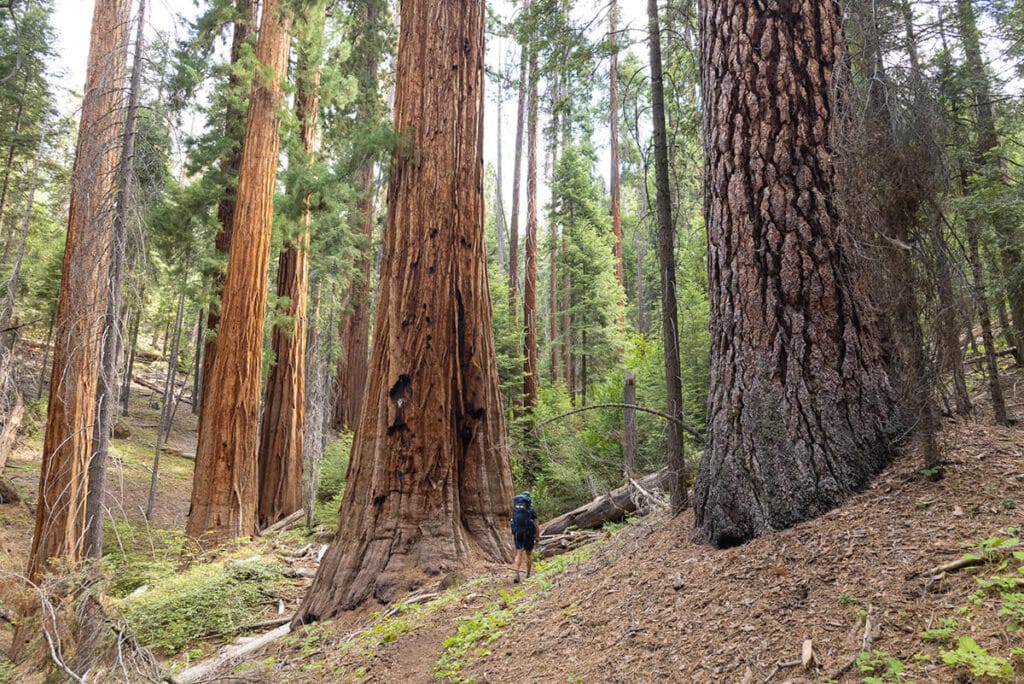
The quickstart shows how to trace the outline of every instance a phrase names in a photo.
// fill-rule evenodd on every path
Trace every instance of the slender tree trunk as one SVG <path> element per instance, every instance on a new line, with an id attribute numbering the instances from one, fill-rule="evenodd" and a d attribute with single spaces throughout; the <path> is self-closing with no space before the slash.
<path id="1" fill-rule="evenodd" d="M 504 97 L 504 69 L 502 64 L 499 68 L 497 108 L 496 147 L 497 145 L 496 173 L 495 212 L 496 234 L 496 252 L 499 269 L 503 272 L 507 272 L 509 260 L 507 250 L 507 228 L 503 197 L 503 132 L 504 124 L 502 112 Z"/>
<path id="2" fill-rule="evenodd" d="M 482 155 L 484 0 L 406 0 L 402 3 L 394 112 L 395 130 L 412 132 L 416 157 L 398 156 L 393 159 L 381 284 L 367 402 L 355 438 L 337 534 L 298 613 L 295 623 L 307 623 L 356 606 L 371 596 L 385 602 L 423 576 L 435 576 L 479 559 L 501 562 L 511 558 L 507 528 L 513 486 L 504 443 L 503 411 L 498 384 L 486 267 Z M 432 83 L 431 97 L 423 97 L 422 83 Z"/>
<path id="3" fill-rule="evenodd" d="M 518 294 L 519 284 L 518 275 L 519 253 L 519 228 L 522 152 L 525 127 L 527 98 L 529 82 L 528 64 L 531 52 L 525 43 L 521 49 L 520 76 L 518 89 L 516 131 L 513 154 L 512 200 L 509 233 L 509 262 L 508 267 L 509 289 L 509 309 L 512 328 L 518 330 Z M 525 15 L 530 12 L 531 0 L 524 0 L 521 12 Z"/>
<path id="4" fill-rule="evenodd" d="M 957 15 L 967 68 L 970 88 L 974 103 L 977 133 L 976 171 L 988 176 L 993 183 L 1009 185 L 1008 177 L 1002 169 L 1003 161 L 993 156 L 997 153 L 998 141 L 994 100 L 981 49 L 980 36 L 976 21 L 972 0 L 956 0 Z M 989 217 L 998 239 L 1000 260 L 1005 279 L 1005 288 L 1013 320 L 1014 334 L 1017 339 L 1024 339 L 1024 252 L 1024 232 L 1012 212 L 1002 209 L 998 209 Z"/>
<path id="5" fill-rule="evenodd" d="M 648 0 L 649 41 L 650 53 L 653 132 L 656 182 L 656 202 L 658 225 L 658 254 L 661 274 L 662 328 L 667 399 L 667 413 L 681 420 L 683 416 L 682 403 L 681 370 L 679 352 L 674 240 L 674 226 L 671 213 L 671 202 L 660 34 L 657 0 Z M 676 422 L 669 422 L 667 429 L 668 466 L 671 473 L 671 503 L 674 511 L 679 511 L 687 505 L 688 469 L 685 460 L 684 444 L 681 427 Z"/>
<path id="6" fill-rule="evenodd" d="M 932 251 L 934 255 L 939 307 L 937 314 L 934 332 L 939 359 L 938 368 L 952 377 L 954 401 L 958 415 L 968 415 L 973 409 L 967 389 L 963 363 L 963 350 L 960 344 L 960 331 L 962 327 L 959 312 L 959 306 L 953 290 L 953 270 L 951 266 L 947 243 L 943 234 L 943 222 L 941 214 L 932 217 L 930 234 Z"/>
<path id="7" fill-rule="evenodd" d="M 0 358 L 6 358 L 12 353 L 17 332 L 9 330 L 13 316 L 17 286 L 24 255 L 26 240 L 30 223 L 31 212 L 34 204 L 34 197 L 38 174 L 39 159 L 42 154 L 41 144 L 33 163 L 26 202 L 15 260 L 7 283 L 6 294 L 2 316 L 0 316 L 0 334 L 2 334 Z"/>
<path id="8" fill-rule="evenodd" d="M 260 68 L 253 86 L 245 132 L 232 231 L 232 244 L 224 286 L 217 348 L 204 383 L 191 504 L 186 532 L 192 539 L 204 536 L 214 544 L 256 532 L 257 476 L 257 437 L 261 383 L 261 352 L 266 303 L 273 202 L 280 139 L 277 114 L 282 98 L 280 80 L 287 71 L 290 20 L 277 0 L 264 1 L 256 55 Z"/>
<path id="9" fill-rule="evenodd" d="M 185 283 L 183 281 L 179 295 L 174 327 L 174 335 L 171 341 L 171 352 L 168 358 L 167 369 L 164 388 L 161 400 L 161 412 L 156 434 L 154 458 L 151 475 L 151 480 L 145 516 L 148 521 L 152 522 L 153 511 L 155 506 L 159 479 L 160 463 L 163 446 L 170 433 L 172 421 L 172 402 L 175 392 L 178 369 L 178 356 L 179 346 L 184 317 Z"/>
<path id="10" fill-rule="evenodd" d="M 97 0 L 94 10 L 88 66 L 72 180 L 71 198 L 56 324 L 54 356 L 35 525 L 27 573 L 31 580 L 48 567 L 51 558 L 59 558 L 73 564 L 82 558 L 86 517 L 85 505 L 96 407 L 96 393 L 106 296 L 115 178 L 120 142 L 129 4 L 126 0 Z"/>
<path id="11" fill-rule="evenodd" d="M 289 298 L 288 327 L 275 326 L 271 335 L 275 361 L 270 371 L 260 430 L 258 526 L 262 529 L 277 522 L 302 507 L 302 480 L 304 445 L 306 377 L 306 346 L 308 283 L 308 252 L 312 220 L 311 195 L 303 197 L 303 229 L 295 241 L 286 243 L 279 257 L 277 296 Z M 315 155 L 322 53 L 321 46 L 327 5 L 317 2 L 301 9 L 307 42 L 299 47 L 295 104 L 303 150 L 310 165 Z"/>
<path id="12" fill-rule="evenodd" d="M 527 413 L 537 406 L 539 373 L 537 316 L 538 226 L 537 195 L 537 153 L 539 124 L 538 119 L 538 57 L 536 49 L 531 49 L 529 59 L 527 121 L 527 215 L 523 304 L 524 319 L 524 353 L 525 363 L 524 372 L 523 407 Z"/>
<path id="13" fill-rule="evenodd" d="M 368 368 L 370 320 L 372 305 L 371 278 L 373 252 L 369 248 L 373 243 L 376 214 L 375 199 L 374 164 L 371 159 L 361 170 L 359 184 L 361 193 L 356 212 L 361 218 L 361 233 L 367 245 L 358 262 L 358 275 L 346 293 L 345 300 L 350 310 L 342 318 L 339 325 L 339 337 L 343 350 L 339 357 L 336 383 L 337 391 L 332 424 L 339 429 L 353 429 L 358 423 L 366 387 Z M 378 70 L 382 55 L 380 50 L 366 46 L 364 69 L 360 84 L 361 90 L 357 118 L 368 126 L 378 115 Z M 379 7 L 371 2 L 366 9 L 366 26 L 371 27 L 382 21 Z"/>
<path id="14" fill-rule="evenodd" d="M 41 398 L 46 380 L 46 372 L 49 359 L 50 347 L 54 331 L 56 315 L 56 309 L 53 305 L 50 311 L 46 344 L 44 348 L 44 355 L 37 384 L 36 397 L 37 400 Z"/>
<path id="15" fill-rule="evenodd" d="M 136 20 L 136 34 L 127 110 L 122 138 L 121 155 L 118 172 L 105 318 L 102 345 L 101 366 L 96 398 L 98 410 L 94 439 L 95 443 L 94 452 L 89 465 L 89 481 L 86 510 L 85 553 L 88 558 L 102 557 L 106 475 L 110 441 L 117 404 L 118 377 L 117 370 L 123 333 L 120 317 L 131 181 L 134 175 L 134 157 L 137 117 L 140 98 L 144 43 L 145 0 L 140 0 Z"/>
<path id="16" fill-rule="evenodd" d="M 975 313 L 980 323 L 985 351 L 984 355 L 986 374 L 988 378 L 990 394 L 996 423 L 1000 425 L 1008 425 L 1004 395 L 999 377 L 998 360 L 995 349 L 987 291 L 987 287 L 980 254 L 980 233 L 976 220 L 967 220 L 967 229 L 968 247 L 973 280 Z"/>
<path id="17" fill-rule="evenodd" d="M 560 378 L 559 365 L 560 355 L 557 341 L 559 325 L 558 306 L 558 258 L 558 228 L 556 220 L 551 216 L 549 227 L 548 255 L 549 267 L 549 296 L 548 329 L 550 352 L 550 380 L 552 385 L 556 384 Z M 558 162 L 557 134 L 556 141 L 551 144 L 551 165 L 553 178 Z"/>
<path id="18" fill-rule="evenodd" d="M 624 284 L 622 233 L 620 180 L 620 150 L 618 124 L 618 67 L 617 0 L 611 0 L 609 7 L 609 37 L 611 44 L 609 95 L 610 152 L 611 156 L 610 185 L 612 227 L 614 239 L 613 249 L 615 260 L 616 277 L 620 287 Z M 620 317 L 619 326 L 624 329 L 624 322 Z"/>
<path id="19" fill-rule="evenodd" d="M 20 129 L 23 114 L 24 104 L 23 99 L 19 99 L 16 112 L 14 124 L 11 129 L 12 137 L 5 164 L 3 181 L 0 185 L 0 223 L 3 220 L 9 188 L 11 174 L 14 163 L 14 158 L 17 148 L 17 139 Z M 7 263 L 6 248 L 3 261 L 3 265 Z"/>
<path id="20" fill-rule="evenodd" d="M 309 324 L 307 328 L 307 338 L 306 391 L 305 400 L 306 404 L 303 449 L 303 486 L 307 528 L 313 528 L 318 489 L 320 484 L 324 442 L 324 429 L 327 421 L 329 390 L 324 351 L 321 347 L 319 331 L 321 304 L 321 293 L 318 285 Z"/>
<path id="21" fill-rule="evenodd" d="M 198 320 L 195 331 L 194 350 L 194 355 L 195 361 L 194 365 L 191 410 L 192 414 L 198 416 L 200 412 L 201 395 L 202 387 L 202 375 L 205 331 L 204 320 L 206 317 L 206 313 L 204 309 L 200 309 L 198 315 Z"/>
<path id="22" fill-rule="evenodd" d="M 143 286 L 139 294 L 140 305 L 131 322 L 128 344 L 128 356 L 126 366 L 124 382 L 121 393 L 122 415 L 126 417 L 129 415 L 130 391 L 134 373 L 134 367 L 143 311 L 142 302 L 144 301 L 145 287 Z"/>
<path id="23" fill-rule="evenodd" d="M 637 436 L 636 409 L 626 408 L 623 415 L 623 434 L 624 472 L 627 485 L 629 480 L 638 476 L 637 449 Z M 636 405 L 636 391 L 635 374 L 627 371 L 625 375 L 623 398 L 623 403 L 629 406 Z"/>
<path id="24" fill-rule="evenodd" d="M 216 254 L 226 258 L 230 251 L 237 192 L 237 179 L 242 161 L 242 142 L 246 124 L 246 105 L 241 98 L 228 97 L 224 113 L 225 119 L 224 138 L 236 142 L 221 161 L 220 167 L 221 175 L 228 181 L 218 205 L 218 230 L 215 240 Z M 240 90 L 242 81 L 235 68 L 242 57 L 243 49 L 246 43 L 251 42 L 256 29 L 258 0 L 235 0 L 235 18 L 230 56 L 231 71 L 227 79 L 226 90 L 233 95 Z M 215 357 L 217 334 L 220 321 L 221 303 L 225 277 L 223 272 L 218 270 L 211 275 L 213 300 L 209 308 L 207 326 L 209 333 L 205 337 L 203 376 L 202 386 L 204 390 L 210 385 L 207 381 Z M 206 397 L 201 394 L 199 404 L 204 403 Z"/>
<path id="25" fill-rule="evenodd" d="M 707 227 L 711 336 L 711 388 L 708 405 L 708 439 L 694 489 L 696 539 L 722 547 L 733 546 L 770 530 L 782 529 L 831 509 L 853 493 L 895 456 L 894 439 L 902 426 L 893 420 L 895 397 L 887 376 L 879 327 L 868 305 L 862 267 L 854 259 L 853 231 L 845 226 L 834 198 L 840 183 L 828 145 L 839 121 L 833 110 L 844 51 L 836 4 L 829 0 L 801 0 L 783 14 L 767 14 L 747 3 L 712 0 L 701 5 L 702 88 L 707 109 L 705 113 L 705 223 Z M 766 159 L 760 151 L 770 144 L 774 152 Z"/>

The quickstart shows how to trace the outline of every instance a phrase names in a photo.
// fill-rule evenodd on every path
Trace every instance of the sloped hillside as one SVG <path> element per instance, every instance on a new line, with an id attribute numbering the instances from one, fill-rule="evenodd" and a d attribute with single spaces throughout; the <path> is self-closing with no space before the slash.
<path id="1" fill-rule="evenodd" d="M 294 633 L 231 671 L 252 681 L 478 682 L 618 682 L 1021 681 L 1024 677 L 1024 639 L 1016 629 L 1024 622 L 1022 549 L 1010 549 L 1024 520 L 1024 433 L 962 422 L 947 424 L 943 434 L 948 474 L 941 482 L 928 482 L 912 454 L 900 459 L 850 502 L 820 519 L 721 552 L 689 542 L 691 515 L 638 521 L 571 556 L 553 560 L 525 585 L 513 585 L 505 569 L 489 567 L 454 589 L 427 588 L 405 604 L 359 612 Z M 971 552 L 987 558 L 959 569 L 934 570 Z"/>

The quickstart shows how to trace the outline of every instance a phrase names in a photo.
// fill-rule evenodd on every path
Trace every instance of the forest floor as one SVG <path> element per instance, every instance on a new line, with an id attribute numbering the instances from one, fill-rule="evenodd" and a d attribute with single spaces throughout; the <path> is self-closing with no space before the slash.
<path id="1" fill-rule="evenodd" d="M 529 581 L 514 585 L 507 567 L 480 567 L 448 579 L 455 587 L 427 586 L 389 606 L 373 605 L 298 630 L 239 662 L 230 662 L 204 681 L 283 682 L 582 682 L 908 682 L 1024 681 L 1024 555 L 1024 549 L 1009 549 L 1024 526 L 1024 398 L 1024 372 L 1013 371 L 1004 376 L 1018 428 L 992 427 L 980 405 L 978 420 L 946 421 L 941 435 L 946 477 L 933 483 L 920 472 L 920 458 L 906 453 L 839 509 L 806 523 L 721 552 L 689 541 L 693 514 L 649 516 L 609 528 L 601 540 L 569 554 L 541 561 Z M 114 528 L 145 525 L 141 511 L 148 493 L 158 412 L 151 391 L 136 387 L 129 438 L 113 442 L 117 454 L 108 486 Z M 250 621 L 258 623 L 295 611 L 325 535 L 293 530 L 233 546 L 219 557 L 273 559 L 293 579 Z M 20 573 L 30 540 L 41 431 L 31 426 L 5 472 L 27 496 L 28 504 L 0 505 L 0 572 Z M 196 424 L 187 404 L 181 404 L 163 462 L 154 528 L 182 530 L 188 505 Z M 207 636 L 161 661 L 174 671 L 211 655 L 234 637 Z M 983 557 L 972 566 L 948 571 L 934 570 L 972 551 Z M 0 653 L 11 636 L 0 621 Z M 158 367 L 140 371 L 158 383 Z M 800 660 L 805 647 L 811 649 L 806 667 Z"/>

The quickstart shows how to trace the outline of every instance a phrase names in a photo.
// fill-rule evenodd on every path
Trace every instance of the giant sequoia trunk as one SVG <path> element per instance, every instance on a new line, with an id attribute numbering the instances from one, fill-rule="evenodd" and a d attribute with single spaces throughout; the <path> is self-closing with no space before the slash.
<path id="1" fill-rule="evenodd" d="M 232 245 L 225 280 L 216 353 L 204 381 L 204 396 L 201 408 L 193 488 L 186 532 L 193 539 L 205 535 L 210 542 L 219 542 L 237 536 L 254 534 L 256 527 L 257 477 L 257 437 L 261 383 L 261 351 L 266 303 L 274 188 L 278 161 L 279 139 L 277 111 L 281 104 L 280 78 L 286 73 L 289 50 L 289 21 L 276 0 L 265 0 L 256 55 L 261 68 L 253 86 L 245 132 L 232 231 Z"/>
<path id="2" fill-rule="evenodd" d="M 400 27 L 395 104 L 395 130 L 409 135 L 414 154 L 400 154 L 393 160 L 382 274 L 368 390 L 353 448 L 337 534 L 297 615 L 297 623 L 314 621 L 354 607 L 371 596 L 384 601 L 419 581 L 478 559 L 508 561 L 511 551 L 506 527 L 513 489 L 504 442 L 503 412 L 498 385 L 486 267 L 482 155 L 484 0 L 403 0 Z"/>
<path id="3" fill-rule="evenodd" d="M 711 324 L 711 388 L 708 407 L 708 441 L 695 486 L 695 538 L 722 547 L 735 545 L 770 530 L 784 528 L 835 507 L 893 457 L 893 394 L 881 355 L 877 327 L 864 300 L 850 229 L 844 225 L 832 196 L 839 180 L 830 158 L 829 139 L 837 120 L 832 100 L 844 51 L 835 4 L 829 0 L 800 0 L 782 11 L 730 0 L 712 0 L 701 5 L 702 77 L 706 106 L 704 127 L 706 163 L 705 219 L 708 233 Z"/>
<path id="4" fill-rule="evenodd" d="M 226 139 L 239 142 L 230 148 L 220 164 L 220 172 L 227 182 L 218 205 L 218 230 L 215 240 L 216 253 L 226 258 L 230 251 L 237 190 L 235 184 L 242 160 L 242 141 L 246 119 L 245 105 L 241 98 L 229 96 L 226 101 L 224 134 Z M 229 74 L 226 87 L 228 93 L 235 96 L 241 85 L 241 79 L 238 71 L 234 68 L 242 57 L 243 46 L 251 40 L 256 27 L 257 13 L 257 0 L 236 0 L 230 62 L 233 67 Z M 203 401 L 216 350 L 216 334 L 220 321 L 220 302 L 216 301 L 210 306 L 207 322 L 208 333 L 205 337 L 201 389 L 199 403 Z M 219 271 L 213 273 L 211 286 L 215 300 L 221 298 L 224 284 L 224 274 Z M 128 411 L 125 403 L 125 416 Z"/>
<path id="5" fill-rule="evenodd" d="M 105 310 L 114 190 L 123 112 L 123 91 L 126 62 L 126 37 L 130 3 L 126 0 L 97 0 L 94 11 L 88 65 L 73 172 L 67 234 L 56 320 L 53 364 L 34 531 L 27 574 L 32 579 L 55 557 L 74 563 L 82 558 L 86 517 L 87 469 L 92 450 L 102 333 Z"/>
<path id="6" fill-rule="evenodd" d="M 301 233 L 294 239 L 286 243 L 279 256 L 277 296 L 288 299 L 288 325 L 274 325 L 272 333 L 273 364 L 269 375 L 260 429 L 258 523 L 260 530 L 277 522 L 302 507 L 302 484 L 305 420 L 308 271 L 308 251 L 312 218 L 310 206 L 311 197 L 308 193 L 302 200 L 303 212 Z M 305 36 L 298 52 L 295 109 L 299 123 L 302 148 L 308 162 L 312 163 L 316 142 L 316 126 L 318 115 L 322 40 L 326 9 L 324 3 L 314 2 L 302 8 Z"/>

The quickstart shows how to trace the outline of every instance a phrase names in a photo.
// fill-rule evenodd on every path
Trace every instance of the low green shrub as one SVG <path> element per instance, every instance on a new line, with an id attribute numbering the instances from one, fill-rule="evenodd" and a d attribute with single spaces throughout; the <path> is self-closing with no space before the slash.
<path id="1" fill-rule="evenodd" d="M 344 490 L 345 478 L 348 466 L 353 437 L 352 433 L 342 433 L 339 438 L 329 444 L 324 451 L 321 467 L 321 477 L 317 493 L 317 501 L 324 504 L 339 500 Z M 337 513 L 337 507 L 333 511 Z"/>
<path id="2" fill-rule="evenodd" d="M 187 572 L 169 577 L 151 587 L 148 591 L 136 597 L 124 600 L 121 607 L 128 622 L 142 645 L 171 654 L 176 653 L 194 641 L 215 635 L 232 636 L 259 615 L 261 606 L 274 596 L 284 579 L 278 567 L 260 560 L 247 560 L 198 566 Z"/>

